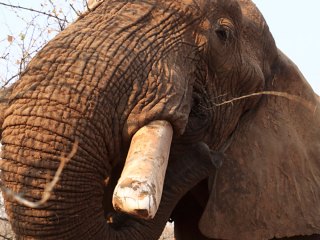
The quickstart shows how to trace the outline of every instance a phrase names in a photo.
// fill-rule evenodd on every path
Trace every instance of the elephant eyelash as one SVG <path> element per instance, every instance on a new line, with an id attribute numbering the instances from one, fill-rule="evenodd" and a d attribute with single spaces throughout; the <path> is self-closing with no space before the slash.
<path id="1" fill-rule="evenodd" d="M 217 20 L 216 27 L 215 31 L 218 37 L 223 41 L 226 41 L 231 38 L 229 37 L 233 37 L 235 36 L 234 31 L 235 33 L 235 27 L 232 21 L 232 20 L 225 18 L 221 18 Z"/>
<path id="2" fill-rule="evenodd" d="M 228 29 L 225 27 L 220 27 L 220 28 L 215 30 L 216 33 L 219 38 L 220 39 L 225 42 L 226 41 L 230 38 L 230 33 L 229 29 Z"/>

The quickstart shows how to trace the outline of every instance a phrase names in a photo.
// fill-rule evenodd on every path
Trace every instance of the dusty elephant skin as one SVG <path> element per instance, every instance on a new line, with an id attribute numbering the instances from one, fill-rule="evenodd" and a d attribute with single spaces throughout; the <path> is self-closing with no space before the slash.
<path id="1" fill-rule="evenodd" d="M 23 195 L 27 200 L 38 201 L 42 197 L 46 184 L 51 181 L 63 157 L 67 156 L 77 143 L 77 151 L 67 163 L 48 201 L 41 207 L 31 208 L 18 203 L 5 193 L 6 210 L 18 239 L 158 239 L 168 219 L 174 219 L 176 239 L 223 239 L 254 240 L 279 238 L 290 239 L 319 239 L 320 229 L 320 109 L 319 98 L 313 91 L 297 68 L 276 46 L 266 23 L 254 4 L 248 0 L 192 0 L 167 1 L 157 0 L 134 1 L 104 0 L 45 46 L 31 62 L 19 81 L 12 88 L 0 93 L 0 128 L 3 147 L 1 153 L 1 186 Z M 172 125 L 174 135 L 159 209 L 152 220 L 139 219 L 113 210 L 111 201 L 113 190 L 121 173 L 132 136 L 141 128 L 155 120 L 165 120 Z M 217 171 L 218 162 L 224 163 Z"/>

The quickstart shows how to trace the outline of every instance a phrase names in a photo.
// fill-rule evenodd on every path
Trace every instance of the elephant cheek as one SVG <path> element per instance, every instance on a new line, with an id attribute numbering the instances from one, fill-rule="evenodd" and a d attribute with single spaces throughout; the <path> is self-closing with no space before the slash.
<path id="1" fill-rule="evenodd" d="M 213 238 L 213 237 L 215 234 L 211 232 L 211 225 L 214 225 L 215 221 L 214 210 L 215 212 L 214 205 L 215 204 L 214 202 L 216 195 L 216 194 L 213 188 L 212 188 L 210 193 L 208 201 L 204 211 L 200 219 L 199 226 L 199 228 L 202 234 L 209 238 Z"/>
<path id="2" fill-rule="evenodd" d="M 238 203 L 239 201 L 239 196 L 247 197 L 251 194 L 246 193 L 246 186 L 242 184 L 245 173 L 240 171 L 239 168 L 240 164 L 233 158 L 228 158 L 227 161 L 223 161 L 223 164 L 219 164 L 217 171 L 209 177 L 208 182 L 209 192 L 209 197 L 205 208 L 199 222 L 199 228 L 202 234 L 211 239 L 211 238 L 216 239 L 224 238 L 223 232 L 228 231 L 227 227 L 224 223 L 227 221 L 232 223 L 235 219 L 234 217 L 241 207 Z M 230 195 L 230 189 L 232 189 L 233 194 Z"/>

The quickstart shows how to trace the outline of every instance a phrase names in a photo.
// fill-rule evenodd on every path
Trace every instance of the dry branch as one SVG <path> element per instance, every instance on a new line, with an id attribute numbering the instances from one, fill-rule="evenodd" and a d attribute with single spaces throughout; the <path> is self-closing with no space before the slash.
<path id="1" fill-rule="evenodd" d="M 316 112 L 317 108 L 317 106 L 311 102 L 299 96 L 291 94 L 285 92 L 269 91 L 260 91 L 262 92 L 258 92 L 242 96 L 230 99 L 231 100 L 224 101 L 220 103 L 217 103 L 213 102 L 214 107 L 217 107 L 229 104 L 233 104 L 234 102 L 242 100 L 247 98 L 264 95 L 268 95 L 286 98 L 287 99 L 301 104 L 305 107 L 311 111 Z"/>
<path id="2" fill-rule="evenodd" d="M 27 200 L 18 194 L 13 192 L 13 191 L 5 187 L 4 186 L 2 182 L 0 182 L 0 188 L 7 196 L 8 197 L 13 199 L 19 203 L 28 207 L 33 208 L 38 208 L 40 207 L 48 201 L 51 195 L 52 191 L 56 184 L 59 180 L 61 174 L 66 164 L 70 161 L 77 151 L 78 147 L 78 142 L 77 139 L 73 145 L 72 149 L 68 156 L 64 156 L 64 154 L 63 153 L 60 157 L 60 164 L 54 176 L 52 181 L 47 184 L 44 189 L 44 191 L 40 200 L 36 202 L 32 202 Z"/>
<path id="3" fill-rule="evenodd" d="M 37 10 L 30 8 L 24 7 L 17 5 L 8 4 L 0 2 L 0 6 L 1 5 L 8 7 L 24 10 L 33 12 L 48 16 L 49 17 L 54 18 L 60 21 L 62 21 L 67 23 L 69 22 L 65 19 L 59 18 L 58 16 L 52 15 L 52 14 Z"/>

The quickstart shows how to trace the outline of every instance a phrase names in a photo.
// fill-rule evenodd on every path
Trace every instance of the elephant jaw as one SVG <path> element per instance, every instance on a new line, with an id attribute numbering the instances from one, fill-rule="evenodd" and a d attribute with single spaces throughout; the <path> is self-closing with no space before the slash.
<path id="1" fill-rule="evenodd" d="M 152 219 L 155 215 L 158 209 L 161 199 L 165 175 L 171 146 L 173 131 L 171 124 L 166 121 L 154 121 L 143 127 L 136 132 L 132 139 L 123 171 L 114 191 L 112 200 L 114 208 L 119 211 L 145 219 Z"/>

